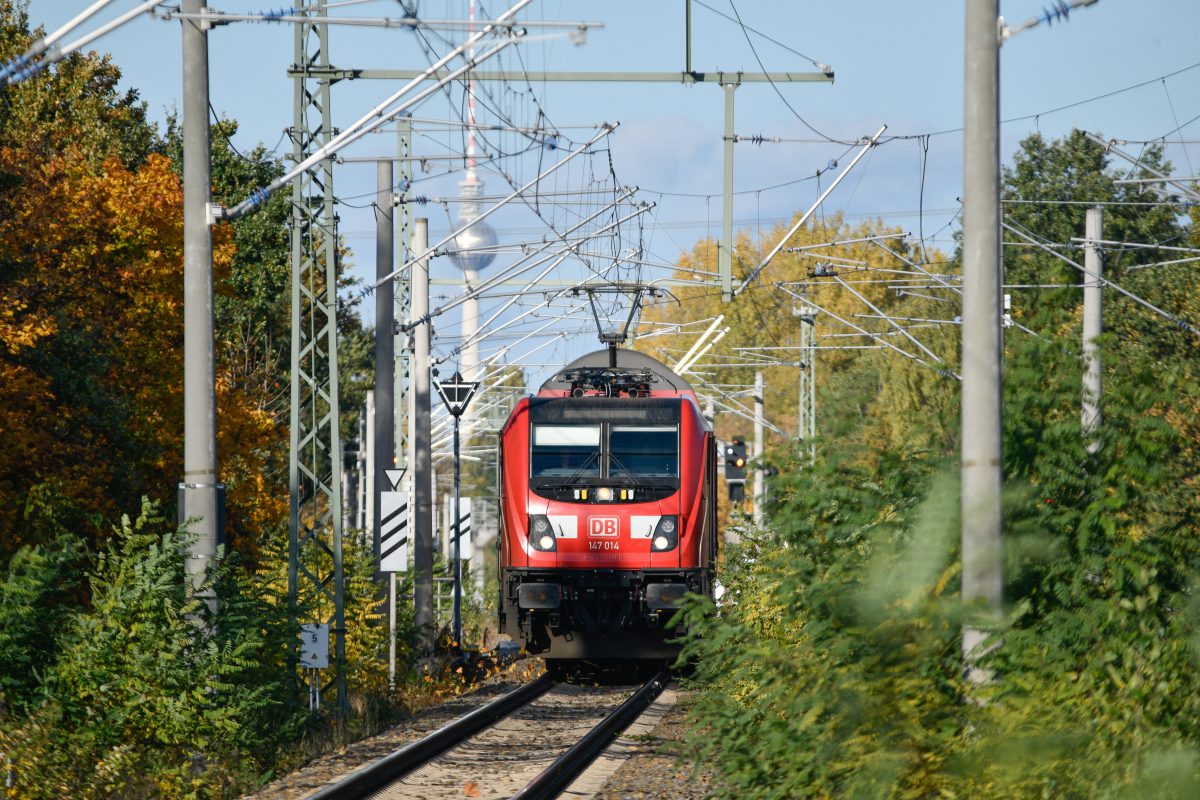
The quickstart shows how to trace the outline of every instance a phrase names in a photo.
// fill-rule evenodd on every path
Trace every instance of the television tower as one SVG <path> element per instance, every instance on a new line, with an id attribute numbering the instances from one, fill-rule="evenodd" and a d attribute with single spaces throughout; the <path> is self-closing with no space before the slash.
<path id="1" fill-rule="evenodd" d="M 456 237 L 449 255 L 463 272 L 464 289 L 469 292 L 477 286 L 479 273 L 495 259 L 496 233 L 485 219 L 472 224 Z M 475 83 L 472 73 L 468 72 L 467 91 L 468 114 L 467 131 L 466 172 L 464 180 L 459 183 L 461 201 L 459 205 L 458 226 L 462 227 L 478 217 L 483 185 L 476 172 Z M 462 303 L 462 344 L 459 357 L 462 377 L 468 381 L 483 381 L 479 342 L 474 340 L 478 330 L 479 314 L 478 299 L 470 298 Z M 475 0 L 469 0 L 469 29 L 474 32 L 475 12 Z M 467 50 L 468 62 L 474 58 L 474 47 Z M 468 437 L 472 426 L 465 420 Z"/>

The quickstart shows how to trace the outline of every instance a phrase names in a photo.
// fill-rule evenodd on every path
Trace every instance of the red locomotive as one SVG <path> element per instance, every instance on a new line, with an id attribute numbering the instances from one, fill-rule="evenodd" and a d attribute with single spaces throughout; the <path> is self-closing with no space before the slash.
<path id="1" fill-rule="evenodd" d="M 537 395 L 520 399 L 501 430 L 499 472 L 500 534 L 499 538 L 500 628 L 530 651 L 554 661 L 667 659 L 678 653 L 678 646 L 667 643 L 681 632 L 665 626 L 688 591 L 711 595 L 717 543 L 716 506 L 716 447 L 712 427 L 701 414 L 694 391 L 685 380 L 649 355 L 613 347 L 578 358 L 542 385 Z"/>

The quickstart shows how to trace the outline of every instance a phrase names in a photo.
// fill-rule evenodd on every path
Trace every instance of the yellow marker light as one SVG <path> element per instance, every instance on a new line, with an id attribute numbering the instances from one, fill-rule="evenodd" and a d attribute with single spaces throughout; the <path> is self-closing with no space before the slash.
<path id="1" fill-rule="evenodd" d="M 588 489 L 584 489 L 580 491 L 580 499 L 585 500 L 589 499 L 588 498 Z"/>

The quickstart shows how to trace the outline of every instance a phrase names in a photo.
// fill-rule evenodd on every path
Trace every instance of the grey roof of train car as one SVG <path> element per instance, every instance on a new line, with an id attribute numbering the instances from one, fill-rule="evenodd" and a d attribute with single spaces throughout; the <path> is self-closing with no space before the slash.
<path id="1" fill-rule="evenodd" d="M 689 391 L 694 393 L 692 386 L 684 379 L 658 360 L 642 352 L 628 349 L 617 348 L 617 369 L 648 369 L 660 378 L 661 383 L 651 389 L 662 389 L 669 388 L 675 391 Z M 603 349 L 586 354 L 566 365 L 541 385 L 540 390 L 551 391 L 569 391 L 572 387 L 569 382 L 557 380 L 558 375 L 567 370 L 586 367 L 599 368 L 609 368 L 609 350 Z"/>

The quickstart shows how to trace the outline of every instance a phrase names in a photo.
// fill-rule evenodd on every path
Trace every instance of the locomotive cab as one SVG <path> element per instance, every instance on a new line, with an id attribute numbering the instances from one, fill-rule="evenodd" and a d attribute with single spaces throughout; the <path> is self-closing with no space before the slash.
<path id="1" fill-rule="evenodd" d="M 532 653 L 563 659 L 658 659 L 674 657 L 679 648 L 671 642 L 681 631 L 667 625 L 688 592 L 710 594 L 715 546 L 715 443 L 709 423 L 701 416 L 692 387 L 660 363 L 642 353 L 621 350 L 613 366 L 610 352 L 593 353 L 568 366 L 540 388 L 539 395 L 518 402 L 500 436 L 500 627 Z"/>

